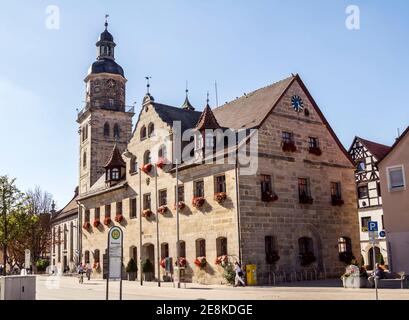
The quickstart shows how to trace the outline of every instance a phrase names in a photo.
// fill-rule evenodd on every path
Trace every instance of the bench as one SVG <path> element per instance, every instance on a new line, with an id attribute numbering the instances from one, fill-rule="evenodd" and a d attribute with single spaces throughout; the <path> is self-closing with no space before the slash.
<path id="1" fill-rule="evenodd" d="M 378 288 L 382 287 L 382 284 L 390 283 L 388 284 L 400 283 L 400 285 L 401 289 L 405 289 L 405 283 L 407 288 L 407 281 L 408 279 L 405 273 L 406 272 L 400 272 L 398 273 L 385 273 L 386 278 L 379 279 L 375 278 L 376 283 Z"/>

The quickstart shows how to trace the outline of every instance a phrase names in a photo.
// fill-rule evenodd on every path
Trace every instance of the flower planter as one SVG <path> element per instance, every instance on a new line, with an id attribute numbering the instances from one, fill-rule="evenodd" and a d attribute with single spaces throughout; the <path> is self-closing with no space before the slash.
<path id="1" fill-rule="evenodd" d="M 262 196 L 262 201 L 265 202 L 274 202 L 278 200 L 279 199 L 277 195 L 273 193 L 267 192 L 269 193 L 263 193 Z"/>
<path id="2" fill-rule="evenodd" d="M 96 228 L 98 228 L 100 225 L 101 224 L 99 220 L 95 220 L 93 223 L 93 226 Z"/>
<path id="3" fill-rule="evenodd" d="M 214 199 L 217 203 L 222 204 L 227 198 L 227 194 L 224 192 L 219 192 L 221 193 L 217 193 L 214 195 Z"/>
<path id="4" fill-rule="evenodd" d="M 121 223 L 122 222 L 124 218 L 122 214 L 118 215 L 115 216 L 115 220 L 117 223 Z"/>
<path id="5" fill-rule="evenodd" d="M 163 170 L 163 169 L 165 166 L 167 162 L 167 160 L 163 158 L 159 158 L 161 159 L 158 159 L 157 164 L 156 162 L 157 167 Z"/>
<path id="6" fill-rule="evenodd" d="M 91 226 L 90 222 L 84 222 L 83 227 L 83 228 L 87 230 L 91 228 Z"/>
<path id="7" fill-rule="evenodd" d="M 166 259 L 165 258 L 160 261 L 160 265 L 164 270 L 166 267 Z"/>
<path id="8" fill-rule="evenodd" d="M 109 217 L 105 217 L 104 221 L 104 225 L 109 226 L 112 222 L 111 218 Z"/>
<path id="9" fill-rule="evenodd" d="M 220 256 L 216 258 L 215 264 L 218 265 L 224 266 L 228 261 L 228 256 L 224 255 L 222 256 Z"/>
<path id="10" fill-rule="evenodd" d="M 335 206 L 340 206 L 344 205 L 344 203 L 343 199 L 339 198 L 332 198 L 332 205 Z"/>
<path id="11" fill-rule="evenodd" d="M 182 257 L 181 256 L 175 264 L 175 266 L 178 266 L 178 262 L 179 262 L 179 266 L 182 268 L 185 268 L 187 264 L 187 262 L 186 258 Z"/>
<path id="12" fill-rule="evenodd" d="M 183 201 L 179 201 L 177 206 L 179 210 L 183 210 L 186 206 L 186 205 Z M 175 203 L 174 208 L 176 211 L 176 205 Z"/>
<path id="13" fill-rule="evenodd" d="M 296 143 L 290 142 L 291 143 L 285 142 L 284 142 L 282 146 L 282 150 L 285 152 L 296 152 L 297 148 L 295 144 Z"/>
<path id="14" fill-rule="evenodd" d="M 158 212 L 163 215 L 164 215 L 166 214 L 168 210 L 167 206 L 161 206 L 158 208 Z"/>
<path id="15" fill-rule="evenodd" d="M 205 269 L 205 268 L 207 264 L 207 262 L 206 257 L 197 257 L 195 261 L 194 262 L 195 265 L 201 269 Z"/>
<path id="16" fill-rule="evenodd" d="M 151 165 L 153 164 L 147 163 L 149 164 L 145 164 L 141 169 L 141 171 L 142 171 L 147 174 L 151 172 L 153 166 Z"/>
<path id="17" fill-rule="evenodd" d="M 299 202 L 302 204 L 311 204 L 309 205 L 313 204 L 313 198 L 309 196 L 300 196 L 299 198 Z"/>
<path id="18" fill-rule="evenodd" d="M 309 153 L 310 153 L 317 156 L 321 156 L 322 154 L 322 152 L 320 148 L 318 147 L 310 147 L 309 149 Z"/>
<path id="19" fill-rule="evenodd" d="M 142 215 L 144 218 L 148 218 L 151 217 L 151 216 L 153 213 L 151 209 L 147 209 L 143 211 Z"/>
<path id="20" fill-rule="evenodd" d="M 192 203 L 193 207 L 197 208 L 201 208 L 204 204 L 205 200 L 203 197 L 194 197 L 192 201 Z"/>

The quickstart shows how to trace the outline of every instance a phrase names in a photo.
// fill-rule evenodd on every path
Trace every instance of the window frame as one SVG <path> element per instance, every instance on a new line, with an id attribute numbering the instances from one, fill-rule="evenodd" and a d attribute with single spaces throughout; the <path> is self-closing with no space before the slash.
<path id="1" fill-rule="evenodd" d="M 399 165 L 398 165 L 387 167 L 386 170 L 387 176 L 388 188 L 390 192 L 406 190 L 406 184 L 405 173 L 405 169 L 403 164 Z M 402 186 L 392 187 L 391 181 L 391 177 L 390 175 L 391 171 L 398 170 L 399 170 L 399 168 L 402 174 L 402 180 L 403 184 Z"/>
<path id="2" fill-rule="evenodd" d="M 308 138 L 308 145 L 310 149 L 314 149 L 315 148 L 319 149 L 320 147 L 320 143 L 319 138 L 310 136 Z"/>
<path id="3" fill-rule="evenodd" d="M 220 174 L 222 175 L 217 175 L 214 177 L 215 185 L 215 193 L 225 193 L 227 192 L 226 175 L 224 174 Z M 223 177 L 223 181 L 220 182 L 219 179 L 222 179 Z"/>
<path id="4" fill-rule="evenodd" d="M 194 191 L 194 197 L 196 198 L 201 197 L 205 197 L 205 194 L 204 181 L 205 180 L 202 179 L 194 181 L 194 188 L 193 193 Z M 199 183 L 202 185 L 202 188 L 200 189 L 197 187 Z M 202 191 L 201 193 L 197 191 Z"/>
<path id="5" fill-rule="evenodd" d="M 129 218 L 132 219 L 136 219 L 137 217 L 137 198 L 131 198 L 129 201 Z"/>
<path id="6" fill-rule="evenodd" d="M 158 198 L 159 206 L 167 206 L 167 189 L 162 189 L 160 190 L 159 190 L 158 194 Z"/>
<path id="7" fill-rule="evenodd" d="M 368 185 L 362 185 L 357 187 L 357 195 L 359 200 L 366 199 L 364 198 L 369 198 L 369 189 Z M 362 196 L 361 198 L 360 190 L 362 189 L 366 189 L 366 196 Z"/>
<path id="8" fill-rule="evenodd" d="M 145 193 L 143 196 L 143 210 L 152 210 L 152 204 L 151 193 Z M 148 205 L 150 206 L 147 206 Z"/>
<path id="9" fill-rule="evenodd" d="M 282 131 L 282 143 L 293 144 L 294 144 L 294 133 L 289 131 Z"/>
<path id="10" fill-rule="evenodd" d="M 306 192 L 305 197 L 311 197 L 311 192 L 310 179 L 305 177 L 298 177 L 297 180 L 298 191 L 298 195 L 299 197 L 303 197 L 304 196 L 301 192 L 301 186 L 304 186 L 304 184 L 300 184 L 300 180 L 305 180 L 305 188 Z"/>

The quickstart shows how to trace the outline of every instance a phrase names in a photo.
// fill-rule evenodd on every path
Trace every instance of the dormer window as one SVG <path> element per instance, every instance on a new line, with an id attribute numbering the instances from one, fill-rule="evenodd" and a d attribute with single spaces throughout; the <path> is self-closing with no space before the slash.
<path id="1" fill-rule="evenodd" d="M 120 176 L 120 172 L 118 168 L 113 168 L 111 171 L 111 180 L 119 180 Z"/>

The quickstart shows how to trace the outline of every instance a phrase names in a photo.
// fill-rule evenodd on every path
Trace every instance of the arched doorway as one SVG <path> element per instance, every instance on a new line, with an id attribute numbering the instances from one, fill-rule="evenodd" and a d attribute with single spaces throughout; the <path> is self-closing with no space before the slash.
<path id="1" fill-rule="evenodd" d="M 373 248 L 370 248 L 368 252 L 368 265 L 370 270 L 372 270 L 374 269 L 373 260 Z M 376 262 L 377 263 L 382 263 L 383 258 L 379 247 L 375 246 Z"/>
<path id="2" fill-rule="evenodd" d="M 152 281 L 155 277 L 155 248 L 153 244 L 149 243 L 145 244 L 144 243 L 142 250 L 142 259 L 143 261 L 147 259 L 151 262 L 153 266 L 153 270 L 152 275 L 153 278 Z M 146 279 L 151 278 L 149 277 L 147 278 L 145 278 L 148 282 L 149 280 Z"/>

